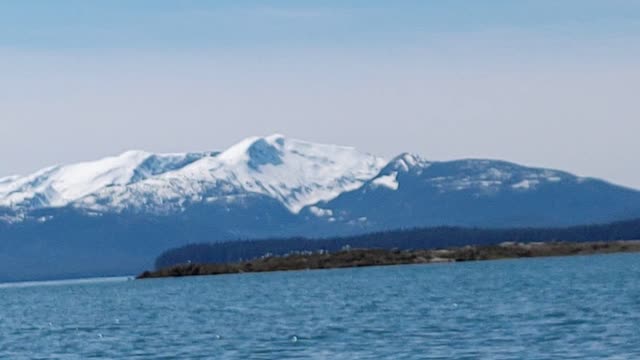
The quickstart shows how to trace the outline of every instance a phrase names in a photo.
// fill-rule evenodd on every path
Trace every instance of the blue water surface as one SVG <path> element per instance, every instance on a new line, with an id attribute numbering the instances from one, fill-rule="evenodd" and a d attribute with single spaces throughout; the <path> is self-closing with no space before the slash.
<path id="1" fill-rule="evenodd" d="M 640 359 L 640 254 L 613 255 L 528 259 L 430 265 L 419 265 L 232 275 L 137 281 L 118 279 L 0 285 L 0 359 L 325 359 Z"/>

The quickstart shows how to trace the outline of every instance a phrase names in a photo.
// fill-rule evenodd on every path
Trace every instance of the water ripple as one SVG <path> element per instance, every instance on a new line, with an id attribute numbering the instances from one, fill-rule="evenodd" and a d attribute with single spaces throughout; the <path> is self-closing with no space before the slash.
<path id="1" fill-rule="evenodd" d="M 602 256 L 484 262 L 431 266 L 427 265 L 253 274 L 140 281 L 84 281 L 0 285 L 0 359 L 76 359 L 107 358 L 150 359 L 166 358 L 213 359 L 479 359 L 640 359 L 640 264 L 640 255 L 623 254 Z"/>

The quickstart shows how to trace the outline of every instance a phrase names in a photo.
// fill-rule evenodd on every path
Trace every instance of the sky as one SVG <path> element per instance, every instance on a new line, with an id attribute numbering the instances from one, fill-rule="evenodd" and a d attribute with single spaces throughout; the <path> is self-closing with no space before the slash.
<path id="1" fill-rule="evenodd" d="M 640 129 L 640 0 L 570 0 L 330 1 L 212 1 L 114 0 L 108 1 L 62 0 L 0 1 L 0 176 L 29 173 L 48 165 L 95 159 L 133 149 L 161 152 L 220 150 L 248 136 L 276 133 L 316 142 L 348 145 L 389 158 L 407 150 L 432 161 L 465 158 L 494 158 L 535 166 L 557 168 L 640 189 L 637 140 Z"/>

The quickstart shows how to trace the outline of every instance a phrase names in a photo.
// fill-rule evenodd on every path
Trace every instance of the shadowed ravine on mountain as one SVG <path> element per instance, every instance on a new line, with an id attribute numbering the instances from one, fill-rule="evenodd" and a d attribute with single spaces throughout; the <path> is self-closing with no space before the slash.
<path id="1" fill-rule="evenodd" d="M 562 171 L 527 167 L 502 161 L 486 160 L 430 161 L 413 154 L 403 154 L 390 161 L 343 146 L 315 144 L 278 135 L 246 139 L 221 152 L 158 154 L 134 151 L 92 162 L 51 167 L 30 175 L 5 178 L 0 183 L 0 280 L 53 278 L 74 276 L 131 274 L 151 266 L 155 256 L 166 250 L 189 244 L 265 238 L 347 236 L 402 228 L 448 226 L 495 228 L 531 227 L 558 227 L 609 222 L 640 217 L 640 192 L 595 179 L 578 177 Z"/>

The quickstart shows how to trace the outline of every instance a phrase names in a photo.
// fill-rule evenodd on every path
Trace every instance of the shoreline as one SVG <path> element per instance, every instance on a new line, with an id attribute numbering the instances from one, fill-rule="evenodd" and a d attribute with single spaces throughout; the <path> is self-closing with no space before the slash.
<path id="1" fill-rule="evenodd" d="M 440 249 L 405 250 L 365 249 L 350 249 L 330 253 L 325 251 L 298 253 L 281 256 L 274 256 L 233 263 L 219 264 L 181 264 L 152 271 L 146 271 L 137 276 L 136 279 L 233 274 L 257 272 L 266 272 L 341 268 L 417 264 L 428 264 L 540 257 L 569 256 L 620 253 L 640 252 L 640 240 L 619 240 L 621 241 L 581 242 L 515 243 L 511 242 L 487 246 L 470 246 Z"/>

